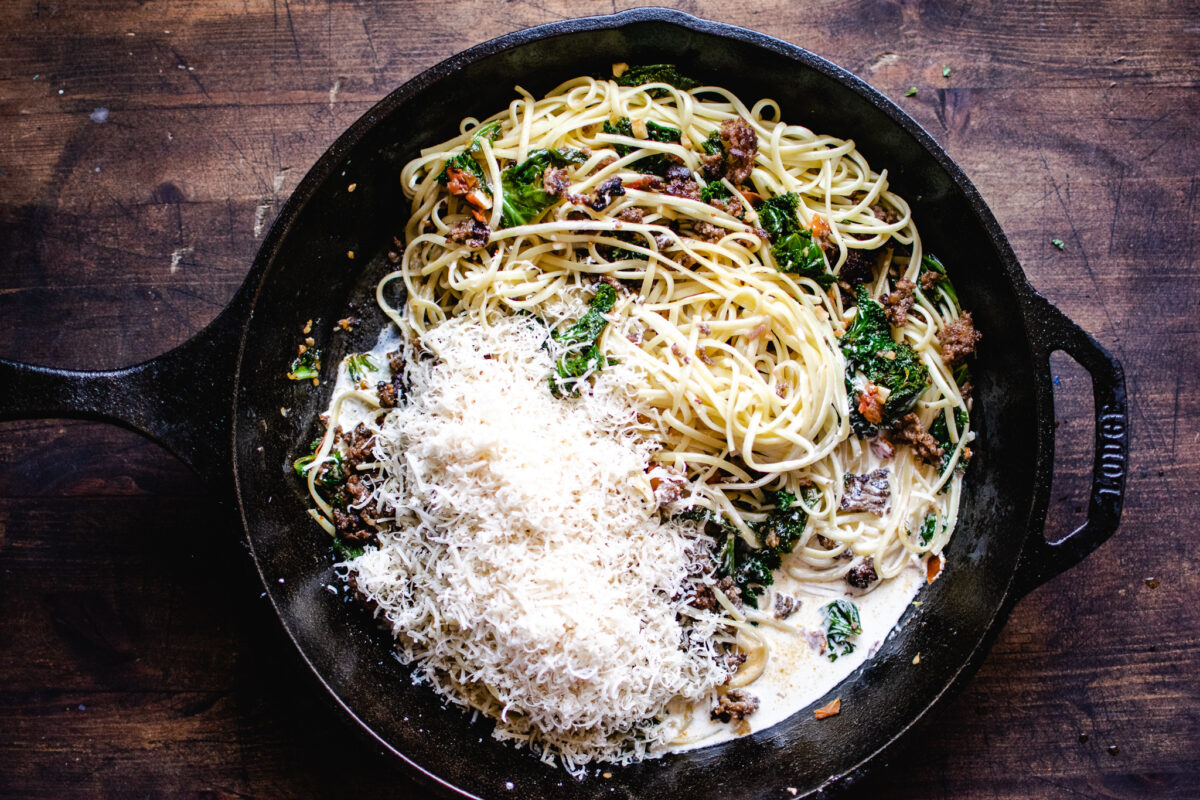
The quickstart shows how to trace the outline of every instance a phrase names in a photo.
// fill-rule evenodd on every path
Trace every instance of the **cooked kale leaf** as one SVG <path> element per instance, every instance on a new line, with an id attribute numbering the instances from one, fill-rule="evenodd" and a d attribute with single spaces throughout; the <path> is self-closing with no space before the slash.
<path id="1" fill-rule="evenodd" d="M 643 174 L 663 175 L 668 167 L 677 162 L 669 156 L 659 153 L 653 153 L 637 160 L 628 166 Z M 647 139 L 664 143 L 681 143 L 681 132 L 677 129 L 650 121 L 646 121 Z M 637 138 L 634 133 L 631 120 L 624 116 L 615 124 L 606 121 L 602 129 L 605 133 L 633 138 Z M 619 156 L 624 157 L 638 148 L 624 144 L 612 144 Z"/>
<path id="2" fill-rule="evenodd" d="M 287 377 L 292 380 L 306 380 L 318 377 L 320 366 L 320 349 L 310 347 L 292 362 Z"/>
<path id="3" fill-rule="evenodd" d="M 801 230 L 797 212 L 800 200 L 799 195 L 790 192 L 767 199 L 758 209 L 759 224 L 767 233 L 772 242 L 776 242 L 781 238 Z"/>
<path id="4" fill-rule="evenodd" d="M 956 444 L 951 442 L 947 423 L 944 412 L 940 412 L 929 426 L 929 432 L 943 449 L 943 454 L 939 472 L 944 474 L 951 462 Z M 961 408 L 955 408 L 954 413 L 955 424 L 960 438 L 967 429 L 969 422 L 969 414 Z M 956 469 L 965 470 L 966 466 L 965 462 L 960 458 Z M 943 492 L 947 489 L 948 485 L 943 487 Z"/>
<path id="5" fill-rule="evenodd" d="M 350 544 L 338 537 L 334 537 L 332 541 L 332 547 L 339 561 L 346 561 L 351 560 L 360 556 L 364 553 L 364 548 L 360 545 Z"/>
<path id="6" fill-rule="evenodd" d="M 721 135 L 719 130 L 714 130 L 709 135 L 701 144 L 700 147 L 706 155 L 714 155 L 724 152 L 724 147 Z"/>
<path id="7" fill-rule="evenodd" d="M 664 83 L 685 90 L 690 90 L 699 85 L 697 81 L 680 73 L 674 64 L 654 64 L 629 67 L 620 77 L 615 78 L 615 82 L 620 86 L 639 86 L 650 83 Z M 660 89 L 653 89 L 648 92 L 652 97 L 659 97 L 667 94 L 666 90 Z"/>
<path id="8" fill-rule="evenodd" d="M 599 348 L 598 342 L 608 322 L 603 315 L 613 310 L 616 298 L 615 288 L 607 284 L 600 284 L 587 312 L 572 326 L 561 332 L 552 332 L 551 336 L 556 342 L 567 347 L 567 352 L 561 355 L 555 365 L 555 372 L 550 377 L 550 389 L 556 397 L 576 394 L 580 391 L 579 383 L 584 375 L 609 363 Z"/>
<path id="9" fill-rule="evenodd" d="M 530 152 L 529 157 L 520 164 L 509 167 L 502 172 L 501 179 L 503 191 L 501 226 L 506 228 L 530 223 L 544 211 L 560 200 L 559 196 L 546 192 L 542 177 L 547 167 L 562 167 L 574 163 L 581 163 L 587 159 L 581 151 L 570 149 L 538 149 Z"/>
<path id="10" fill-rule="evenodd" d="M 714 526 L 715 552 L 718 577 L 731 577 L 740 591 L 744 603 L 756 609 L 764 588 L 773 584 L 773 571 L 782 565 L 782 556 L 793 551 L 804 531 L 808 516 L 803 506 L 797 503 L 794 495 L 785 491 L 768 493 L 768 500 L 776 505 L 765 519 L 750 526 L 759 539 L 760 547 L 755 548 L 746 542 L 733 525 L 709 511 L 690 511 L 680 515 L 685 518 L 708 523 Z M 813 502 L 815 489 L 806 489 L 806 501 Z"/>
<path id="11" fill-rule="evenodd" d="M 326 487 L 338 485 L 346 479 L 342 454 L 336 450 L 331 450 L 322 466 L 318 468 L 318 472 L 314 480 L 317 485 Z M 293 463 L 293 468 L 298 477 L 306 477 L 308 470 L 315 459 L 315 453 L 296 459 Z"/>
<path id="12" fill-rule="evenodd" d="M 772 246 L 771 251 L 780 272 L 795 274 L 812 279 L 824 288 L 836 283 L 836 278 L 827 268 L 827 263 L 824 253 L 808 231 L 802 230 L 787 234 Z"/>
<path id="13" fill-rule="evenodd" d="M 436 179 L 441 185 L 446 185 L 450 179 L 449 172 L 452 168 L 468 172 L 476 177 L 481 188 L 490 195 L 492 191 L 481 166 L 475 155 L 481 151 L 481 141 L 485 138 L 493 142 L 500 134 L 500 122 L 496 121 L 480 127 L 476 131 L 469 146 L 463 151 L 445 162 L 443 169 Z"/>
<path id="14" fill-rule="evenodd" d="M 728 199 L 732 197 L 732 194 L 724 183 L 720 181 L 714 181 L 709 183 L 701 189 L 701 199 L 706 203 L 710 203 L 715 199 Z"/>
<path id="15" fill-rule="evenodd" d="M 948 277 L 944 266 L 937 257 L 932 254 L 925 254 L 922 259 L 919 275 L 923 276 L 929 271 L 939 276 L 934 287 L 942 289 L 949 298 L 955 309 L 960 309 L 959 301 L 956 292 Z"/>
<path id="16" fill-rule="evenodd" d="M 845 599 L 838 599 L 822 607 L 821 611 L 825 622 L 825 631 L 829 661 L 835 661 L 839 656 L 850 654 L 855 650 L 855 643 L 849 639 L 862 633 L 861 623 L 859 613 L 855 604 Z"/>
<path id="17" fill-rule="evenodd" d="M 926 546 L 930 544 L 937 531 L 937 517 L 933 514 L 929 514 L 925 519 L 919 532 L 919 541 L 922 546 Z"/>
<path id="18" fill-rule="evenodd" d="M 882 423 L 887 424 L 907 414 L 926 390 L 929 380 L 928 371 L 913 348 L 905 343 L 898 343 L 893 340 L 882 305 L 872 300 L 865 286 L 859 286 L 857 294 L 857 313 L 845 335 L 839 340 L 846 362 L 846 385 L 850 400 L 850 417 L 853 429 L 859 437 L 874 436 L 879 429 L 859 412 L 855 397 L 854 379 L 859 372 L 875 385 L 887 389 L 889 393 L 882 407 Z"/>
<path id="19" fill-rule="evenodd" d="M 822 250 L 812 237 L 811 232 L 801 226 L 797 214 L 799 196 L 793 192 L 769 198 L 758 210 L 759 224 L 767 233 L 772 243 L 771 252 L 779 271 L 810 278 L 825 288 L 836 282 L 836 277 L 828 271 L 828 265 Z"/>

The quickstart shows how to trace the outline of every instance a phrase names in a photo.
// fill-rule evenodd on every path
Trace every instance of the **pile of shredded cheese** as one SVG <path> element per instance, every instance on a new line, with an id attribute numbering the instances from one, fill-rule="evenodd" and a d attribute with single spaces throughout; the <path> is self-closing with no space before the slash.
<path id="1" fill-rule="evenodd" d="M 596 391 L 562 401 L 547 390 L 552 364 L 544 325 L 519 316 L 485 322 L 466 315 L 451 319 L 419 337 L 425 357 L 410 343 L 407 400 L 384 421 L 375 451 L 383 470 L 376 491 L 381 502 L 398 510 L 395 521 L 379 534 L 379 546 L 344 566 L 361 594 L 390 626 L 406 659 L 447 699 L 496 717 L 495 737 L 527 742 L 547 761 L 560 760 L 572 772 L 595 758 L 623 764 L 645 758 L 671 737 L 668 702 L 700 702 L 728 678 L 729 670 L 714 642 L 723 638 L 718 617 L 687 605 L 686 582 L 710 579 L 709 542 L 692 524 L 661 521 L 646 470 L 656 445 L 641 432 L 635 410 L 615 387 L 630 383 L 619 367 L 610 368 Z"/>

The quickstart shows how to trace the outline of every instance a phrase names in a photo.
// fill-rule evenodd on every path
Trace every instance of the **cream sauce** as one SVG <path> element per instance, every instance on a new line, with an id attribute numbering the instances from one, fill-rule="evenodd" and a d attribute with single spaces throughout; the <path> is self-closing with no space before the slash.
<path id="1" fill-rule="evenodd" d="M 756 631 L 768 642 L 769 657 L 764 672 L 743 690 L 758 698 L 760 706 L 747 720 L 750 734 L 772 727 L 817 701 L 846 678 L 874 654 L 893 630 L 925 581 L 924 565 L 914 557 L 911 564 L 897 575 L 866 594 L 856 597 L 832 587 L 816 587 L 796 581 L 781 570 L 776 573 L 774 591 L 794 597 L 802 603 L 798 609 L 782 623 L 797 631 L 784 630 L 766 622 L 760 623 Z M 855 603 L 859 609 L 862 633 L 852 639 L 856 650 L 833 661 L 810 645 L 807 633 L 824 632 L 824 623 L 820 609 L 841 596 Z M 709 708 L 695 708 L 690 721 L 669 748 L 668 752 L 678 752 L 716 744 L 738 737 L 735 724 L 710 720 Z M 773 616 L 767 595 L 759 600 L 763 613 Z M 839 582 L 838 587 L 849 588 Z"/>

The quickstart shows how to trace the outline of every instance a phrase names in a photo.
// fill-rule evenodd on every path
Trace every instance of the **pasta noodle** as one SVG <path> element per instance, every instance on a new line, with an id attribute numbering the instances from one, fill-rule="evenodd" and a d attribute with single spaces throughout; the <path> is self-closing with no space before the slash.
<path id="1" fill-rule="evenodd" d="M 783 122 L 780 106 L 767 98 L 750 105 L 716 85 L 683 89 L 662 81 L 636 86 L 580 76 L 537 99 L 522 89 L 506 110 L 484 120 L 465 119 L 458 137 L 421 151 L 402 171 L 403 189 L 412 202 L 400 262 L 377 286 L 377 302 L 399 329 L 408 361 L 443 357 L 442 326 L 465 317 L 488 329 L 525 314 L 552 331 L 543 344 L 561 372 L 548 386 L 558 395 L 615 391 L 637 415 L 629 435 L 648 443 L 649 480 L 641 490 L 667 517 L 687 511 L 695 519 L 719 520 L 751 550 L 771 546 L 768 519 L 789 497 L 804 526 L 778 568 L 814 596 L 841 597 L 849 583 L 868 594 L 921 559 L 938 559 L 955 529 L 964 462 L 970 457 L 969 399 L 941 340 L 963 316 L 952 286 L 925 252 L 908 204 L 889 189 L 888 173 L 874 171 L 853 143 Z M 905 312 L 891 317 L 895 350 L 913 353 L 913 371 L 929 378 L 903 410 L 918 432 L 938 431 L 926 448 L 893 437 L 870 409 L 875 395 L 885 404 L 890 390 L 847 367 L 846 343 L 867 302 L 854 286 L 892 313 L 892 296 L 912 297 Z M 800 629 L 741 606 L 736 596 L 712 589 L 726 635 L 746 657 L 728 687 L 751 686 L 767 667 L 769 644 L 763 628 L 794 636 Z M 317 476 L 338 450 L 336 429 L 346 404 L 357 404 L 371 433 L 385 436 L 390 410 L 353 384 L 333 397 L 327 431 L 305 472 L 319 523 L 336 535 L 335 510 L 319 489 Z M 788 210 L 800 243 L 819 247 L 824 270 L 791 269 L 781 262 L 771 204 L 779 197 L 795 198 Z M 756 147 L 738 180 L 711 168 L 712 158 L 735 159 L 737 125 L 753 131 Z M 533 189 L 518 188 L 512 170 L 542 157 Z M 568 332 L 590 312 L 600 321 L 594 341 Z M 588 761 L 582 739 L 573 741 L 568 767 Z M 529 212 L 520 192 L 539 192 L 550 200 Z M 595 310 L 603 285 L 613 286 L 611 307 Z M 686 729 L 696 711 L 686 703 L 679 729 Z M 872 574 L 857 584 L 852 572 L 865 564 Z M 863 502 L 857 492 L 881 493 L 885 500 Z M 562 363 L 584 364 L 564 379 Z M 458 678 L 446 692 L 466 692 Z M 538 739 L 515 728 L 506 735 Z M 885 349 L 872 357 L 898 358 Z M 494 700 L 468 701 L 481 709 Z"/>

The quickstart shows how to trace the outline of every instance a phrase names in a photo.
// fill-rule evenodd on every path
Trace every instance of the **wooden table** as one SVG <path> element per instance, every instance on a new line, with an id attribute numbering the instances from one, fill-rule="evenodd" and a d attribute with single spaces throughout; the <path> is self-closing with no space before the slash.
<path id="1" fill-rule="evenodd" d="M 1113 542 L 1021 603 L 977 677 L 861 789 L 863 798 L 1200 798 L 1200 546 L 1198 518 L 1200 235 L 1200 5 L 1110 0 L 1086 3 L 763 2 L 734 4 L 694 0 L 677 5 L 694 14 L 746 25 L 802 45 L 850 69 L 892 96 L 937 138 L 975 181 L 1011 238 L 1033 283 L 1122 359 L 1128 372 L 1134 445 L 1124 524 Z M 13 0 L 0 15 L 0 356 L 67 367 L 114 367 L 151 357 L 183 341 L 214 317 L 239 285 L 274 214 L 311 164 L 342 130 L 388 91 L 439 60 L 494 35 L 556 19 L 625 8 L 626 2 L 221 2 Z M 409 796 L 411 784 L 394 765 L 368 751 L 324 704 L 277 629 L 235 528 L 186 470 L 153 444 L 112 426 L 53 420 L 0 425 L 0 795 L 31 798 Z M 1064 534 L 1079 516 L 1090 463 L 1090 398 L 1086 376 L 1066 359 L 1057 362 L 1060 455 L 1049 536 Z"/>

